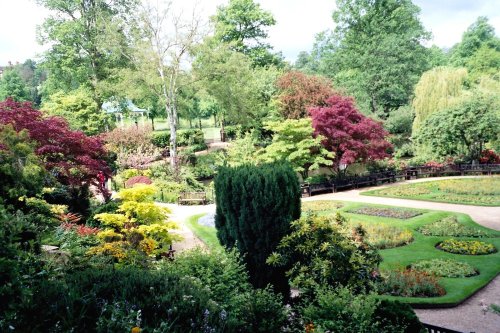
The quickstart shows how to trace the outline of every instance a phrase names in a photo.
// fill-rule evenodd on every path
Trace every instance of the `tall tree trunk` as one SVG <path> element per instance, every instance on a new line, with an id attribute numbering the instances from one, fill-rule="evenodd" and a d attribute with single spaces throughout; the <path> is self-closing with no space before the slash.
<path id="1" fill-rule="evenodd" d="M 217 117 L 215 112 L 213 116 L 214 116 L 214 127 L 217 127 Z"/>
<path id="2" fill-rule="evenodd" d="M 151 119 L 152 129 L 154 132 L 155 130 L 155 128 L 154 117 L 149 118 Z"/>
<path id="3" fill-rule="evenodd" d="M 199 129 L 202 130 L 202 125 L 201 118 L 198 118 L 199 124 Z"/>

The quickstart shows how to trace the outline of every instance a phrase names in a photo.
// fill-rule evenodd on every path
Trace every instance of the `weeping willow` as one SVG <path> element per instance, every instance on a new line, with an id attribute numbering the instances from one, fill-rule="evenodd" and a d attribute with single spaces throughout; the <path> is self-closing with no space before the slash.
<path id="1" fill-rule="evenodd" d="M 415 87 L 415 97 L 413 102 L 413 106 L 415 111 L 415 117 L 413 125 L 413 132 L 419 129 L 423 122 L 431 114 L 455 105 L 461 101 L 466 94 L 463 88 L 467 75 L 467 70 L 463 68 L 437 67 L 424 73 Z"/>

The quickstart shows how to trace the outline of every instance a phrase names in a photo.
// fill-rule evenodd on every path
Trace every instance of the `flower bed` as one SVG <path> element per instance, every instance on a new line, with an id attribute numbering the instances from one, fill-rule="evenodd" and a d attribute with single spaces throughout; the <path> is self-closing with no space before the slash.
<path id="1" fill-rule="evenodd" d="M 378 289 L 381 294 L 386 294 L 395 296 L 412 297 L 431 297 L 442 296 L 446 294 L 445 290 L 438 282 L 436 277 L 425 272 L 408 269 L 401 271 L 389 271 L 384 273 L 382 281 L 378 285 Z"/>
<path id="2" fill-rule="evenodd" d="M 479 241 L 469 240 L 465 240 L 447 239 L 437 245 L 437 248 L 442 250 L 448 252 L 456 254 L 475 255 L 482 255 L 494 253 L 498 250 L 491 244 Z"/>
<path id="3" fill-rule="evenodd" d="M 423 212 L 418 210 L 403 208 L 391 208 L 369 207 L 361 207 L 348 211 L 348 213 L 366 215 L 381 217 L 393 218 L 400 219 L 409 219 L 419 215 L 423 214 Z"/>
<path id="4" fill-rule="evenodd" d="M 470 227 L 462 224 L 457 221 L 457 217 L 453 215 L 444 218 L 438 221 L 423 226 L 418 229 L 419 232 L 427 236 L 442 236 L 465 237 L 486 237 L 490 235 L 481 229 L 477 228 Z"/>
<path id="5" fill-rule="evenodd" d="M 337 202 L 324 200 L 322 201 L 310 201 L 302 203 L 302 209 L 303 211 L 307 210 L 316 211 L 326 211 L 330 210 L 339 209 L 343 207 L 343 203 Z"/>
<path id="6" fill-rule="evenodd" d="M 421 271 L 433 275 L 441 277 L 449 277 L 453 278 L 468 277 L 473 276 L 479 274 L 472 266 L 467 263 L 453 260 L 449 259 L 433 259 L 431 260 L 426 260 L 420 261 L 411 265 L 411 270 Z"/>
<path id="7" fill-rule="evenodd" d="M 403 230 L 399 228 L 391 226 L 376 224 L 367 224 L 363 226 L 367 233 L 367 242 L 371 245 L 379 249 L 385 249 L 397 247 L 407 245 L 413 241 L 413 235 L 411 231 L 407 230 Z"/>

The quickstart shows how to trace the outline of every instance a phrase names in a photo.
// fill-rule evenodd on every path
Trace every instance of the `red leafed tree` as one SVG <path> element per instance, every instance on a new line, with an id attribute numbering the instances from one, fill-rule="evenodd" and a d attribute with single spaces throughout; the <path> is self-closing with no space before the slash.
<path id="1" fill-rule="evenodd" d="M 36 153 L 41 156 L 46 169 L 54 175 L 61 184 L 71 186 L 82 186 L 95 185 L 106 198 L 110 195 L 103 186 L 98 176 L 100 172 L 108 177 L 112 174 L 105 160 L 106 152 L 100 139 L 86 136 L 83 132 L 70 130 L 67 121 L 60 117 L 46 117 L 38 110 L 34 109 L 30 102 L 16 102 L 10 98 L 0 104 L 0 124 L 11 124 L 16 131 L 27 130 L 31 139 L 37 143 Z"/>
<path id="2" fill-rule="evenodd" d="M 280 92 L 278 98 L 280 111 L 283 117 L 290 119 L 297 119 L 307 117 L 307 108 L 313 106 L 324 106 L 326 99 L 334 93 L 330 82 L 326 79 L 318 76 L 308 75 L 298 71 L 290 71 L 281 76 L 277 81 L 277 86 Z"/>
<path id="3" fill-rule="evenodd" d="M 334 171 L 339 172 L 341 164 L 348 165 L 358 162 L 365 162 L 369 160 L 376 160 L 385 158 L 389 156 L 386 151 L 392 145 L 384 138 L 389 134 L 383 128 L 382 124 L 375 121 L 365 116 L 358 111 L 354 105 L 353 99 L 349 97 L 338 95 L 334 95 L 326 99 L 326 106 L 313 107 L 309 109 L 309 113 L 312 119 L 312 124 L 315 130 L 315 135 L 322 135 L 324 139 L 322 143 L 326 149 L 336 154 L 333 161 Z"/>

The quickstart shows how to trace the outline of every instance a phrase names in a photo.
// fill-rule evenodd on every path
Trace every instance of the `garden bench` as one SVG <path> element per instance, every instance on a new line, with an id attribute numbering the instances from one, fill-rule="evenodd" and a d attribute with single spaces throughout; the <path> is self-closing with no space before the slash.
<path id="1" fill-rule="evenodd" d="M 206 192 L 181 192 L 178 199 L 178 204 L 180 205 L 186 203 L 194 203 L 198 202 L 202 204 L 206 204 L 207 200 Z"/>

